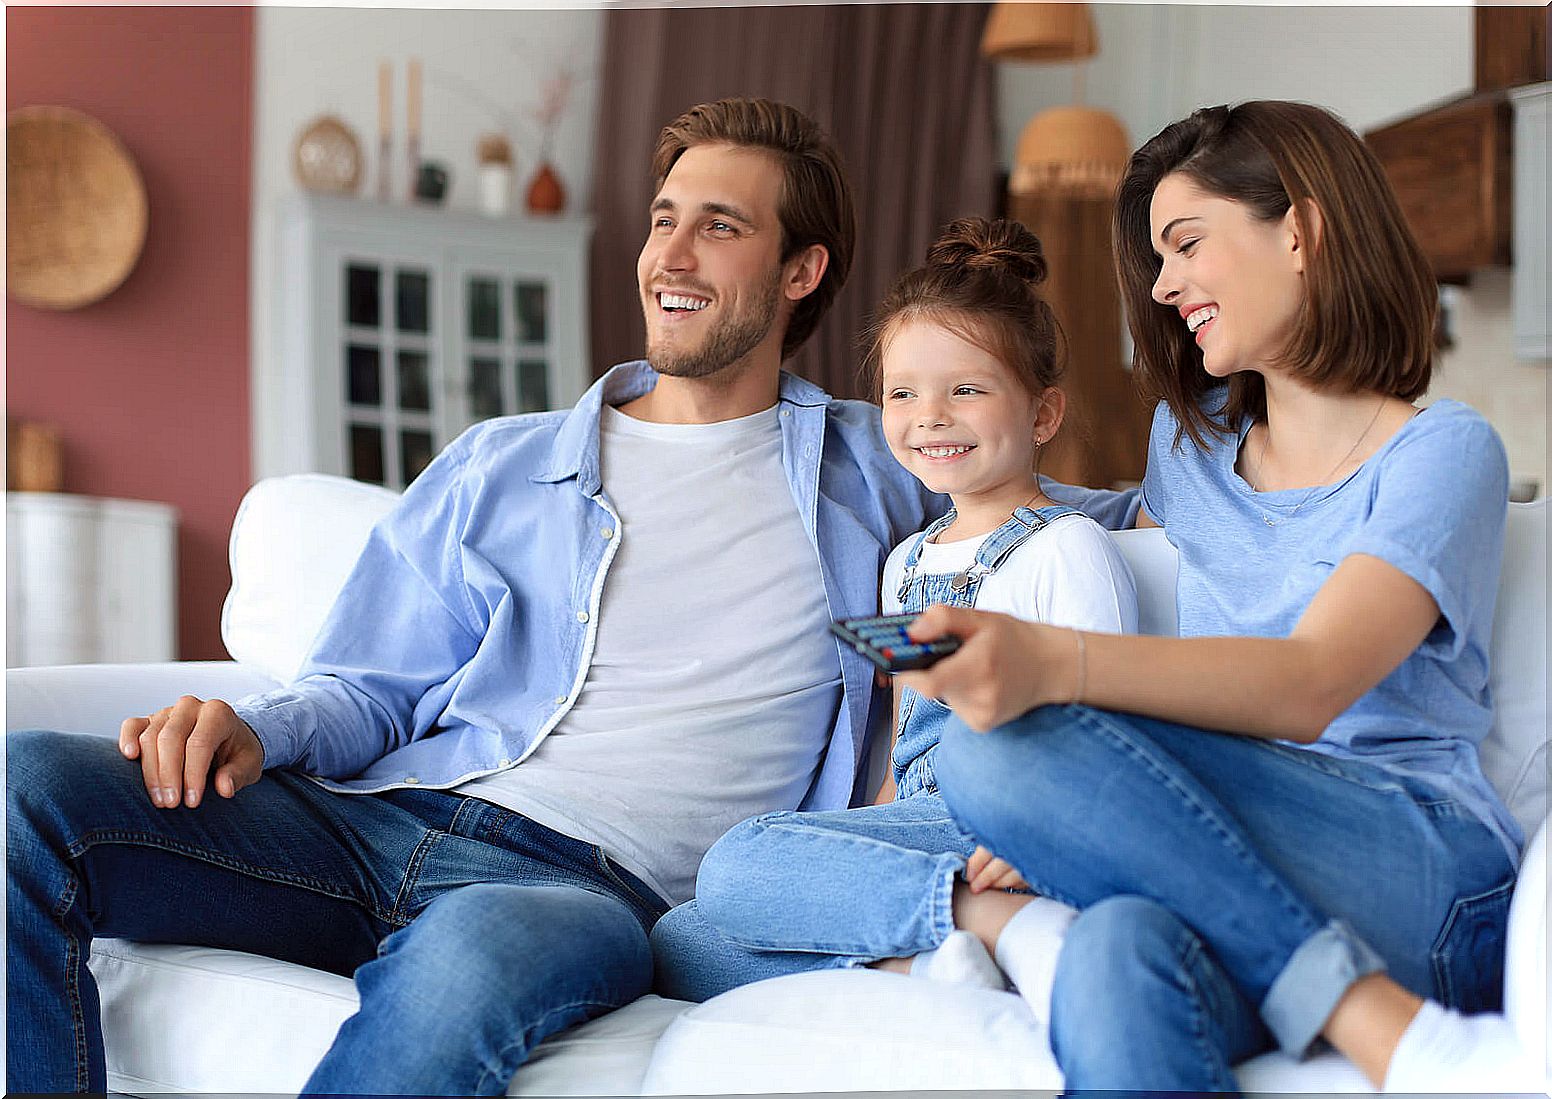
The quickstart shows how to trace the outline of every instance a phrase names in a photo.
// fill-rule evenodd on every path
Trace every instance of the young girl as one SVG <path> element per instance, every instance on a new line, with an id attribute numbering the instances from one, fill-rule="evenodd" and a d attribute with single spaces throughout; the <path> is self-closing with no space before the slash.
<path id="1" fill-rule="evenodd" d="M 1062 947 L 1052 1001 L 1052 1046 L 1070 1089 L 1235 1091 L 1234 1063 L 1275 1045 L 1298 1057 L 1323 1035 L 1378 1081 L 1423 995 L 1468 1012 L 1494 1008 L 1501 983 L 1505 918 L 1522 835 L 1478 767 L 1477 746 L 1490 727 L 1487 654 L 1506 513 L 1507 469 L 1502 444 L 1479 414 L 1450 400 L 1415 408 L 1430 379 L 1435 284 L 1374 156 L 1339 120 L 1307 104 L 1256 102 L 1203 110 L 1167 128 L 1134 154 L 1117 195 L 1117 261 L 1142 377 L 1160 396 L 1142 494 L 1143 524 L 1161 523 L 1179 552 L 1179 639 L 1077 632 L 954 608 L 933 608 L 911 631 L 919 641 L 953 633 L 963 647 L 933 668 L 900 677 L 912 690 L 947 701 L 959 719 L 946 727 L 935 770 L 954 818 L 1043 893 L 1082 909 Z M 967 896 L 959 918 L 997 920 L 1001 896 Z"/>
<path id="2" fill-rule="evenodd" d="M 895 549 L 885 565 L 882 598 L 884 613 L 919 611 L 930 604 L 988 608 L 1027 619 L 1106 633 L 1136 629 L 1136 596 L 1129 570 L 1103 529 L 1073 509 L 1054 505 L 1038 486 L 1038 455 L 1060 426 L 1066 400 L 1058 387 L 1060 331 L 1038 288 L 1047 270 L 1039 242 L 1016 222 L 969 219 L 953 223 L 929 251 L 926 265 L 899 278 L 874 321 L 869 362 L 880 384 L 885 438 L 895 457 L 930 489 L 951 496 L 954 509 Z M 697 899 L 663 917 L 653 935 L 660 991 L 695 1000 L 768 975 L 913 957 L 899 965 L 923 976 L 1000 988 L 1004 980 L 977 935 L 954 931 L 955 900 L 973 888 L 1023 886 L 1017 875 L 976 846 L 950 819 L 937 793 L 933 769 L 938 738 L 950 711 L 929 695 L 900 690 L 890 775 L 877 805 L 836 812 L 766 814 L 735 827 L 708 852 L 697 876 Z M 1049 901 L 1036 902 L 1041 933 L 1064 926 L 1072 910 Z M 1050 978 L 1036 966 L 1023 979 L 1030 986 Z M 959 880 L 968 860 L 973 884 Z"/>

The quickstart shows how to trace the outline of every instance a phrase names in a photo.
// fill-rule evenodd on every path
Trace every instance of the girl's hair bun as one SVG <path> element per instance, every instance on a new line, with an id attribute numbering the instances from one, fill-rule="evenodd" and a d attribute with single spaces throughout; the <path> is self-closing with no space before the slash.
<path id="1" fill-rule="evenodd" d="M 976 217 L 956 220 L 949 225 L 927 252 L 927 267 L 932 268 L 954 268 L 967 271 L 1004 273 L 1033 286 L 1043 283 L 1049 271 L 1040 240 L 1019 222 L 1007 219 L 990 220 Z"/>
<path id="2" fill-rule="evenodd" d="M 1039 239 L 1019 222 L 975 217 L 953 221 L 928 251 L 926 264 L 903 273 L 893 284 L 864 335 L 867 377 L 878 393 L 885 345 L 898 325 L 916 319 L 943 326 L 982 349 L 1013 371 L 1030 394 L 1038 395 L 1046 388 L 1057 384 L 1062 373 L 1066 344 L 1053 310 L 1039 289 L 1049 270 Z"/>

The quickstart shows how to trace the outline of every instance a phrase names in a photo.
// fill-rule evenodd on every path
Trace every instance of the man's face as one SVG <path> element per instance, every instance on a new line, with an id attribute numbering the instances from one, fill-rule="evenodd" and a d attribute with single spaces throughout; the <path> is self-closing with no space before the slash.
<path id="1" fill-rule="evenodd" d="M 651 206 L 649 234 L 638 259 L 638 280 L 646 324 L 648 361 L 659 373 L 688 378 L 707 377 L 745 359 L 766 344 L 779 362 L 786 317 L 782 293 L 781 228 L 777 212 L 782 176 L 776 160 L 762 151 L 727 145 L 705 145 L 688 148 L 678 159 Z"/>

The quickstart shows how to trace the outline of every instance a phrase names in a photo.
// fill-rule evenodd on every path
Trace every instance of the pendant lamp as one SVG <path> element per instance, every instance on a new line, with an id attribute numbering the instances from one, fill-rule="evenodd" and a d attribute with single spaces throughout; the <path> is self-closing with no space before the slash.
<path id="1" fill-rule="evenodd" d="M 1130 142 L 1123 124 L 1108 111 L 1082 105 L 1084 65 L 1074 66 L 1074 104 L 1051 108 L 1036 115 L 1022 130 L 1009 183 L 1010 194 L 1018 195 L 1050 190 L 1075 196 L 1109 198 L 1130 156 Z M 982 37 L 981 52 L 989 58 L 1029 62 L 1083 61 L 1097 53 L 1098 40 L 1091 14 L 1086 4 L 1005 0 L 992 8 Z"/>

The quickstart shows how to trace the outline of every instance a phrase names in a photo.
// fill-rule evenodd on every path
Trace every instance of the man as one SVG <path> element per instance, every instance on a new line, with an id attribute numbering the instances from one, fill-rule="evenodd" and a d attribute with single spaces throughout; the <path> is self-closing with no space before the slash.
<path id="1" fill-rule="evenodd" d="M 295 684 L 232 704 L 186 697 L 152 716 L 126 720 L 118 741 L 41 732 L 9 741 L 9 1089 L 21 1092 L 106 1089 L 96 989 L 84 963 L 94 935 L 242 949 L 355 976 L 361 1002 L 308 1082 L 309 1092 L 498 1094 L 543 1037 L 645 994 L 652 978 L 647 931 L 668 906 L 689 897 L 700 855 L 731 824 L 782 807 L 842 808 L 852 800 L 874 704 L 869 666 L 828 638 L 828 618 L 874 612 L 883 556 L 938 506 L 888 455 L 871 405 L 836 401 L 779 368 L 817 324 L 848 272 L 855 230 L 849 189 L 829 141 L 797 110 L 764 101 L 729 100 L 694 108 L 664 130 L 653 160 L 658 186 L 637 274 L 648 335 L 647 362 L 616 366 L 571 410 L 478 424 L 439 455 L 372 535 Z"/>

